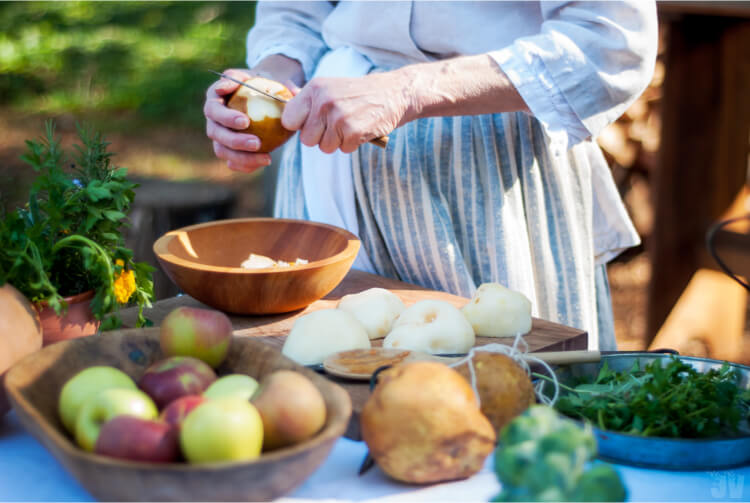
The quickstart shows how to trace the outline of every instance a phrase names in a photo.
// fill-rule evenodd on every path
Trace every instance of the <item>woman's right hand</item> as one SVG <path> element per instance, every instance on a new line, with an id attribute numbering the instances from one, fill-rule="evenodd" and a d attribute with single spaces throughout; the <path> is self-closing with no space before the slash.
<path id="1" fill-rule="evenodd" d="M 250 173 L 271 163 L 271 158 L 269 154 L 256 152 L 260 147 L 260 139 L 256 136 L 239 132 L 249 126 L 249 119 L 246 114 L 226 107 L 224 99 L 238 88 L 239 84 L 229 80 L 222 78 L 208 88 L 203 111 L 206 118 L 206 135 L 213 140 L 213 148 L 217 157 L 226 161 L 229 169 Z M 252 75 L 246 70 L 230 69 L 223 72 L 228 76 L 243 81 Z"/>
<path id="2" fill-rule="evenodd" d="M 222 78 L 208 88 L 203 111 L 206 118 L 206 134 L 213 142 L 213 146 L 216 156 L 226 161 L 229 168 L 233 170 L 250 173 L 271 163 L 271 156 L 266 153 L 257 153 L 260 146 L 260 140 L 257 136 L 239 132 L 249 126 L 249 118 L 241 112 L 227 108 L 224 99 L 238 88 L 239 84 Z M 260 61 L 253 69 L 230 69 L 223 72 L 229 76 L 242 81 L 252 76 L 260 76 L 284 83 L 294 94 L 304 82 L 304 73 L 299 62 L 282 55 L 272 55 Z"/>

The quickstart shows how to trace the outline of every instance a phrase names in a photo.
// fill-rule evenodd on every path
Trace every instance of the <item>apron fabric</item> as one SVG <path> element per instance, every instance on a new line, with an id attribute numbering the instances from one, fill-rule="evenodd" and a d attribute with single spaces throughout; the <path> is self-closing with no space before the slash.
<path id="1" fill-rule="evenodd" d="M 387 155 L 381 148 L 365 143 L 350 156 L 359 238 L 376 274 L 467 297 L 483 282 L 497 282 L 526 295 L 531 300 L 533 316 L 589 331 L 589 349 L 616 349 L 612 310 L 605 265 L 596 258 L 606 258 L 639 241 L 628 219 L 613 220 L 624 214 L 607 166 L 596 143 L 583 141 L 561 155 L 553 155 L 540 122 L 521 112 L 490 115 L 430 118 L 411 122 L 390 133 Z M 297 134 L 286 146 L 281 159 L 274 211 L 276 217 L 310 219 L 302 178 L 301 148 Z M 594 231 L 597 225 L 607 227 L 599 232 L 607 240 L 604 250 Z"/>

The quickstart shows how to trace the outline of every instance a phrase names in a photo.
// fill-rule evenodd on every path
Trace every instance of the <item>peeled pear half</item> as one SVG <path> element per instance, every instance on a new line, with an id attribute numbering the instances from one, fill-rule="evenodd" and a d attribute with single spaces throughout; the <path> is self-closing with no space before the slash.
<path id="1" fill-rule="evenodd" d="M 250 126 L 240 132 L 255 135 L 260 139 L 261 145 L 258 152 L 269 153 L 287 141 L 295 133 L 284 128 L 281 123 L 281 116 L 284 108 L 284 104 L 244 86 L 239 86 L 237 90 L 231 95 L 227 103 L 227 107 L 244 113 L 250 118 Z M 279 82 L 261 77 L 252 77 L 245 80 L 245 82 L 268 93 L 286 100 L 290 99 L 294 96 L 289 89 Z"/>

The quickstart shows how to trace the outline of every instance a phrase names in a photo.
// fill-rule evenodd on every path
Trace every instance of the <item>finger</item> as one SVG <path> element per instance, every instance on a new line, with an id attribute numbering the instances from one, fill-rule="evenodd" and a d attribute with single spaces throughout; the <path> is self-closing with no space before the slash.
<path id="1" fill-rule="evenodd" d="M 223 96 L 232 93 L 241 85 L 229 79 L 221 78 L 217 83 L 216 91 L 218 95 Z M 252 76 L 248 72 L 234 69 L 229 69 L 222 72 L 226 75 L 242 82 L 250 78 Z"/>
<path id="2" fill-rule="evenodd" d="M 225 104 L 223 99 L 218 98 L 207 98 L 203 111 L 206 118 L 228 128 L 241 130 L 249 127 L 250 121 L 246 114 L 229 108 Z"/>
<path id="3" fill-rule="evenodd" d="M 286 103 L 281 119 L 284 128 L 291 131 L 296 131 L 302 128 L 310 112 L 310 105 L 309 96 L 303 91 Z"/>
<path id="4" fill-rule="evenodd" d="M 342 138 L 337 128 L 333 127 L 327 127 L 325 131 L 320 142 L 320 148 L 322 152 L 329 153 L 333 153 L 341 146 L 342 142 Z"/>
<path id="5" fill-rule="evenodd" d="M 261 167 L 267 166 L 271 164 L 271 158 L 269 154 L 265 153 L 250 153 L 232 150 L 219 143 L 214 140 L 213 145 L 214 151 L 217 157 L 232 163 L 232 169 L 240 171 L 250 172 Z"/>
<path id="6" fill-rule="evenodd" d="M 359 146 L 367 141 L 362 135 L 357 133 L 351 128 L 346 128 L 341 132 L 342 138 L 342 142 L 340 148 L 342 152 L 347 153 L 351 153 L 355 151 Z"/>
<path id="7" fill-rule="evenodd" d="M 206 135 L 213 140 L 231 149 L 243 151 L 255 152 L 261 147 L 260 140 L 257 136 L 235 132 L 220 125 L 208 118 L 206 128 Z"/>
<path id="8" fill-rule="evenodd" d="M 285 80 L 283 83 L 285 87 L 287 87 L 294 96 L 296 96 L 302 90 L 291 80 Z"/>

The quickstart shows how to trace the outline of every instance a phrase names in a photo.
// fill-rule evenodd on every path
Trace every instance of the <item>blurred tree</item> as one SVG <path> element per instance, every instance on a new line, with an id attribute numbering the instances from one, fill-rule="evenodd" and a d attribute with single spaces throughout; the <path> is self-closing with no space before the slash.
<path id="1" fill-rule="evenodd" d="M 54 114 L 65 112 L 88 115 L 110 115 L 124 111 L 133 112 L 136 120 L 188 126 L 202 125 L 203 120 L 200 103 L 206 88 L 216 78 L 205 70 L 243 66 L 245 34 L 254 22 L 255 2 L 0 2 L 0 106 L 37 113 Z"/>

